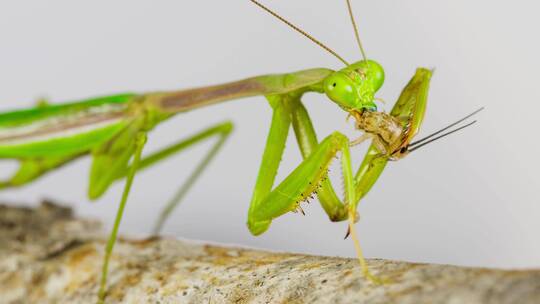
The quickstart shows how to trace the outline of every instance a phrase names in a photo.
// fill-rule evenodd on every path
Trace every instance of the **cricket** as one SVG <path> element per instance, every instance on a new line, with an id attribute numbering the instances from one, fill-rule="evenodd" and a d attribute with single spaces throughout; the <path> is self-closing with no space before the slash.
<path id="1" fill-rule="evenodd" d="M 99 285 L 98 302 L 104 302 L 107 294 L 107 279 L 109 262 L 134 178 L 136 173 L 181 152 L 189 147 L 210 139 L 216 140 L 196 168 L 163 209 L 153 231 L 158 233 L 171 213 L 223 146 L 234 127 L 229 121 L 214 125 L 148 155 L 142 154 L 148 134 L 156 125 L 179 114 L 231 100 L 261 95 L 265 97 L 272 109 L 272 118 L 247 217 L 248 230 L 256 237 L 268 230 L 273 220 L 289 212 L 303 212 L 302 203 L 316 196 L 331 221 L 349 221 L 346 236 L 351 236 L 364 278 L 376 283 L 384 281 L 370 273 L 362 252 L 354 225 L 359 219 L 356 209 L 361 199 L 368 193 L 379 177 L 389 160 L 399 160 L 418 148 L 471 125 L 477 121 L 465 122 L 482 108 L 417 141 L 413 141 L 421 126 L 425 113 L 432 70 L 418 67 L 389 113 L 378 111 L 376 94 L 385 81 L 385 72 L 380 64 L 368 58 L 361 43 L 350 0 L 345 0 L 362 59 L 351 64 L 319 41 L 256 0 L 249 0 L 254 4 L 313 42 L 338 59 L 344 66 L 337 70 L 317 68 L 288 73 L 257 76 L 223 84 L 175 91 L 121 94 L 87 99 L 59 104 L 39 103 L 35 107 L 0 113 L 0 159 L 16 160 L 20 166 L 12 176 L 0 182 L 0 189 L 23 186 L 76 159 L 87 156 L 92 158 L 88 188 L 88 199 L 94 200 L 102 196 L 116 180 L 124 180 L 124 186 L 113 226 L 105 250 Z M 331 102 L 344 111 L 344 118 L 353 119 L 360 136 L 350 139 L 336 130 L 319 142 L 310 115 L 302 102 L 302 96 L 308 92 L 325 94 Z M 304 160 L 285 179 L 273 187 L 291 125 Z M 343 177 L 344 198 L 339 198 L 328 176 L 328 167 L 338 157 Z M 362 162 L 356 171 L 352 169 L 350 148 L 371 139 L 371 144 Z"/>

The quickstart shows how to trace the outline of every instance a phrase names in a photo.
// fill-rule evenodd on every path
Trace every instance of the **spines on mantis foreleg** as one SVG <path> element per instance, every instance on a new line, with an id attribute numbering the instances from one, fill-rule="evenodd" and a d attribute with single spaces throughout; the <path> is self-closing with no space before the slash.
<path id="1" fill-rule="evenodd" d="M 298 144 L 304 158 L 306 158 L 318 147 L 319 143 L 312 123 L 306 108 L 302 104 L 298 95 L 297 102 L 293 103 L 292 112 L 292 122 Z M 347 210 L 335 192 L 329 179 L 326 178 L 319 182 L 319 187 L 316 191 L 317 196 L 321 205 L 332 221 L 339 221 L 347 219 Z"/>
<path id="2" fill-rule="evenodd" d="M 254 235 L 258 235 L 267 230 L 272 220 L 288 212 L 298 209 L 299 203 L 317 190 L 322 182 L 326 181 L 328 174 L 328 168 L 334 157 L 337 152 L 348 148 L 348 140 L 345 136 L 338 132 L 334 132 L 322 141 L 312 153 L 272 191 L 266 194 L 258 200 L 250 208 L 248 223 L 250 230 Z"/>
<path id="3" fill-rule="evenodd" d="M 321 176 L 316 178 L 312 181 L 308 181 L 308 186 L 302 191 L 300 191 L 298 195 L 291 200 L 296 201 L 296 205 L 292 205 L 290 211 L 296 214 L 299 210 L 304 216 L 305 213 L 300 204 L 305 203 L 309 204 L 311 199 L 312 201 L 317 194 L 319 189 L 322 187 L 322 183 L 328 179 L 328 174 L 329 170 L 328 167 L 329 163 L 326 167 L 326 173 L 321 174 Z M 320 167 L 321 172 L 325 172 L 323 166 Z"/>

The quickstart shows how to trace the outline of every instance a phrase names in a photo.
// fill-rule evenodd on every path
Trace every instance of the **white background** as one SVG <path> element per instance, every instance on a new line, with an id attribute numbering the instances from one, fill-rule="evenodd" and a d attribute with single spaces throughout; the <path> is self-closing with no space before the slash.
<path id="1" fill-rule="evenodd" d="M 377 184 L 361 204 L 359 230 L 366 256 L 428 262 L 505 267 L 539 267 L 540 261 L 539 139 L 538 134 L 540 52 L 538 6 L 535 1 L 352 1 L 368 56 L 382 63 L 388 76 L 379 96 L 389 101 L 387 111 L 418 65 L 435 69 L 423 131 L 425 135 L 481 106 L 487 107 L 474 127 L 414 153 L 402 161 L 390 164 Z M 120 92 L 186 88 L 229 81 L 260 74 L 292 71 L 314 67 L 342 68 L 339 61 L 247 1 L 3 1 L 0 5 L 0 111 L 32 106 L 37 98 L 46 97 L 58 102 Z M 231 118 L 237 126 L 231 139 L 164 228 L 167 235 L 315 254 L 354 256 L 352 242 L 343 240 L 346 223 L 330 223 L 317 202 L 306 208 L 307 217 L 291 213 L 274 221 L 268 232 L 258 238 L 250 235 L 244 223 L 271 117 L 270 107 L 261 96 L 196 110 L 162 124 L 150 135 L 148 152 L 219 121 Z M 90 159 L 84 159 L 49 175 L 25 188 L 0 192 L 0 200 L 34 204 L 46 196 L 73 206 L 81 216 L 98 218 L 111 225 L 123 185 L 118 183 L 96 202 L 90 203 L 86 197 Z M 134 236 L 148 232 L 162 206 L 209 146 L 208 142 L 137 176 L 121 230 Z M 268 0 L 264 3 L 323 41 L 350 61 L 360 60 L 344 1 Z M 307 95 L 304 102 L 312 115 L 320 138 L 336 129 L 356 138 L 360 134 L 345 122 L 345 113 L 322 96 Z M 301 160 L 294 138 L 290 138 L 278 178 L 283 178 Z M 12 162 L 1 166 L 3 177 L 16 167 Z M 353 151 L 357 166 L 364 150 L 361 146 Z"/>

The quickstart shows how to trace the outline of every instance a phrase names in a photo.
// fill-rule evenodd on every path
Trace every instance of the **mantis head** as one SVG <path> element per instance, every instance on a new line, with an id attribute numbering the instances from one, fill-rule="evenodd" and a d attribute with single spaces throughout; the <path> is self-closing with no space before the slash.
<path id="1" fill-rule="evenodd" d="M 373 60 L 362 60 L 349 65 L 342 69 L 333 73 L 324 80 L 323 85 L 325 94 L 333 101 L 343 108 L 348 111 L 353 110 L 361 111 L 366 110 L 376 112 L 377 108 L 374 102 L 374 94 L 377 92 L 384 82 L 385 75 L 382 66 Z"/>
<path id="2" fill-rule="evenodd" d="M 372 60 L 368 60 L 360 39 L 355 21 L 353 15 L 350 0 L 346 1 L 350 18 L 352 23 L 357 43 L 363 58 L 363 60 L 350 64 L 333 50 L 315 38 L 276 13 L 260 3 L 256 0 L 249 0 L 290 27 L 310 40 L 334 56 L 346 65 L 346 67 L 333 73 L 323 80 L 324 91 L 329 98 L 348 112 L 355 111 L 362 112 L 363 110 L 376 111 L 377 108 L 374 102 L 374 95 L 384 82 L 384 71 L 381 65 Z"/>

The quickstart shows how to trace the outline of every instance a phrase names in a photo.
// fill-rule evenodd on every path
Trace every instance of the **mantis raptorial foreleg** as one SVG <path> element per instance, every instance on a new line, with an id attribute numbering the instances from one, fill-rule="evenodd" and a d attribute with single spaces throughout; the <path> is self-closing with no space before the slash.
<path id="1" fill-rule="evenodd" d="M 296 210 L 301 202 L 323 187 L 322 183 L 327 179 L 327 168 L 338 153 L 341 152 L 341 167 L 343 176 L 345 195 L 343 204 L 338 198 L 329 184 L 326 190 L 329 195 L 320 200 L 327 200 L 323 205 L 331 218 L 335 218 L 343 213 L 350 218 L 350 230 L 355 231 L 353 226 L 356 216 L 357 186 L 354 181 L 349 148 L 350 143 L 347 137 L 339 132 L 335 132 L 325 138 L 320 144 L 316 144 L 316 137 L 306 111 L 295 99 L 285 96 L 280 98 L 278 103 L 273 106 L 274 112 L 272 123 L 259 174 L 248 216 L 248 226 L 251 232 L 256 235 L 263 233 L 269 226 L 273 219 L 287 212 Z M 291 122 L 291 114 L 295 111 L 295 129 L 298 140 L 303 152 L 307 156 L 301 164 L 295 169 L 273 190 L 271 189 Z M 363 273 L 373 281 L 379 281 L 370 273 L 365 261 L 355 232 L 354 231 L 355 244 Z M 293 107 L 299 107 L 292 112 Z"/>
<path id="2" fill-rule="evenodd" d="M 345 187 L 347 196 L 345 201 L 354 201 L 354 186 L 352 183 L 352 172 L 350 168 L 350 162 L 348 140 L 345 136 L 337 131 L 325 138 L 315 150 L 273 190 L 251 207 L 248 221 L 253 234 L 260 234 L 266 230 L 270 224 L 271 220 L 287 212 L 296 210 L 301 202 L 311 196 L 318 188 L 320 182 L 327 176 L 327 169 L 331 162 L 338 152 L 342 152 L 342 168 L 346 183 Z M 351 183 L 347 182 L 350 174 Z"/>
<path id="3" fill-rule="evenodd" d="M 322 189 L 327 177 L 327 169 L 333 159 L 340 150 L 348 155 L 348 148 L 344 151 L 344 142 L 349 143 L 348 139 L 340 133 L 334 133 L 318 144 L 312 125 L 305 109 L 299 102 L 299 96 L 282 95 L 269 97 L 274 110 L 271 127 L 253 196 L 248 217 L 248 225 L 252 233 L 259 234 L 267 229 L 272 219 L 297 208 L 299 203 L 307 199 L 314 193 Z M 283 151 L 288 132 L 292 123 L 294 126 L 298 141 L 305 159 L 292 173 L 273 190 L 271 190 Z M 323 196 L 323 206 L 331 218 L 335 219 L 347 217 L 346 205 L 339 200 L 328 182 L 327 196 Z M 350 162 L 342 166 L 350 166 Z M 354 184 L 349 188 L 354 190 Z"/>
<path id="4" fill-rule="evenodd" d="M 468 126 L 473 122 L 438 136 L 442 132 L 473 115 L 478 111 L 418 141 L 411 142 L 418 132 L 424 116 L 432 71 L 420 67 L 407 85 L 390 113 L 378 112 L 375 95 L 384 83 L 385 73 L 381 65 L 367 57 L 360 41 L 349 0 L 347 3 L 357 42 L 363 57 L 360 61 L 349 63 L 330 48 L 257 1 L 251 1 L 320 46 L 344 63 L 345 67 L 338 70 L 319 68 L 281 74 L 262 75 L 222 84 L 183 90 L 135 94 L 129 93 L 93 98 L 56 105 L 40 104 L 33 108 L 0 113 L 0 158 L 20 161 L 20 167 L 13 177 L 0 182 L 0 189 L 26 184 L 47 172 L 81 156 L 89 155 L 93 157 L 88 193 L 89 198 L 93 200 L 102 196 L 117 179 L 126 178 L 125 186 L 112 231 L 106 247 L 99 292 L 100 302 L 104 299 L 108 267 L 119 226 L 135 173 L 175 154 L 192 145 L 215 135 L 218 139 L 163 211 L 156 227 L 158 231 L 166 219 L 221 147 L 230 133 L 233 125 L 226 123 L 214 126 L 142 159 L 141 155 L 147 133 L 158 124 L 178 114 L 229 100 L 259 95 L 266 96 L 273 110 L 272 122 L 248 214 L 248 226 L 252 234 L 259 235 L 267 230 L 272 220 L 289 211 L 301 210 L 300 203 L 317 194 L 322 206 L 332 221 L 349 220 L 349 227 L 363 272 L 371 281 L 379 281 L 370 274 L 353 225 L 358 219 L 356 208 L 360 199 L 365 196 L 378 179 L 388 160 L 397 160 L 428 143 Z M 300 99 L 305 92 L 323 93 L 335 104 L 356 120 L 356 128 L 365 132 L 364 136 L 352 142 L 340 132 L 334 132 L 319 143 L 309 116 Z M 272 189 L 291 124 L 294 130 L 304 160 L 276 187 Z M 339 198 L 328 178 L 328 166 L 340 152 L 345 194 L 343 199 Z M 355 176 L 352 170 L 349 147 L 371 136 L 373 141 Z"/>
<path id="5" fill-rule="evenodd" d="M 300 150 L 304 159 L 308 157 L 319 144 L 312 122 L 306 109 L 298 98 L 294 104 L 293 104 L 291 112 L 292 118 L 292 123 Z M 317 192 L 317 195 L 324 210 L 332 221 L 341 221 L 346 219 L 348 215 L 347 208 L 340 200 L 336 194 L 329 179 L 325 179 L 321 182 L 321 186 Z"/>
<path id="6" fill-rule="evenodd" d="M 366 193 L 377 174 L 381 164 L 377 164 L 375 171 L 372 164 L 363 163 L 358 170 L 357 174 L 353 177 L 349 152 L 350 143 L 347 137 L 338 132 L 334 132 L 319 143 L 308 113 L 300 100 L 301 93 L 268 96 L 273 112 L 272 122 L 248 216 L 248 226 L 251 232 L 256 235 L 263 233 L 269 226 L 273 219 L 290 211 L 302 210 L 299 203 L 312 197 L 315 192 L 325 211 L 333 222 L 349 218 L 349 229 L 352 233 L 362 270 L 366 277 L 375 282 L 381 281 L 369 273 L 353 224 L 357 219 L 356 207 L 361 197 Z M 289 129 L 292 124 L 304 161 L 280 183 L 277 187 L 272 190 L 273 185 Z M 327 177 L 328 167 L 338 152 L 342 153 L 341 164 L 344 184 L 345 196 L 343 202 L 339 199 Z M 368 163 L 374 159 L 373 151 L 371 148 L 366 159 Z"/>
<path id="7" fill-rule="evenodd" d="M 342 160 L 342 166 L 345 191 L 345 204 L 341 202 L 338 196 L 336 195 L 331 183 L 327 180 L 323 181 L 317 195 L 321 204 L 331 220 L 335 221 L 339 221 L 348 217 L 349 221 L 349 230 L 351 233 L 359 261 L 364 275 L 370 280 L 378 283 L 381 280 L 374 276 L 370 273 L 354 228 L 354 224 L 357 219 L 356 206 L 362 194 L 365 193 L 362 188 L 365 184 L 360 182 L 362 176 L 358 176 L 352 181 L 349 180 L 349 175 L 344 168 L 351 168 L 350 159 L 347 148 L 347 155 L 343 154 Z M 299 146 L 302 152 L 303 157 L 306 158 L 315 150 L 319 147 L 316 134 L 307 111 L 299 99 L 292 111 L 293 121 L 293 125 Z M 346 159 L 349 164 L 343 164 Z M 362 166 L 357 172 L 360 173 Z M 352 191 L 355 193 L 348 193 Z"/>
<path id="8" fill-rule="evenodd" d="M 282 155 L 283 153 L 291 122 L 290 112 L 282 95 L 271 97 L 268 98 L 273 109 L 273 113 L 272 120 L 266 144 L 251 201 L 248 213 L 248 228 L 253 235 L 258 235 L 267 230 L 273 217 L 264 216 L 266 219 L 258 219 L 256 213 L 259 213 L 261 209 L 261 202 L 265 200 L 272 188 Z"/>

